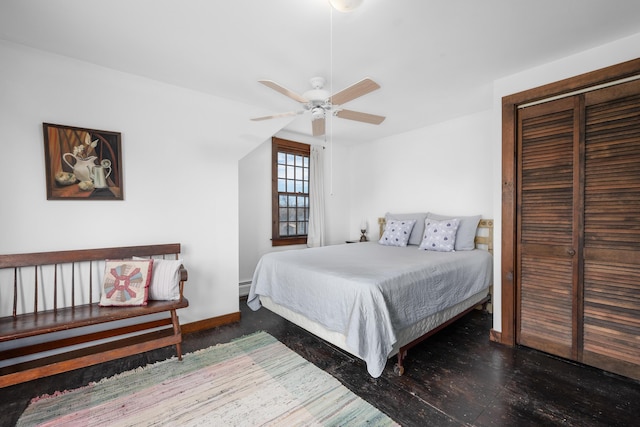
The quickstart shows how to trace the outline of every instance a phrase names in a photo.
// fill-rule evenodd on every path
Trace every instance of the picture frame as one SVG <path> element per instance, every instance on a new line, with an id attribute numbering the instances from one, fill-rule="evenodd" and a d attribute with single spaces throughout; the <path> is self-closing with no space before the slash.
<path id="1" fill-rule="evenodd" d="M 47 123 L 43 123 L 44 143 L 47 195 L 47 200 L 123 200 L 123 189 L 121 143 L 121 134 L 117 132 L 91 129 Z"/>

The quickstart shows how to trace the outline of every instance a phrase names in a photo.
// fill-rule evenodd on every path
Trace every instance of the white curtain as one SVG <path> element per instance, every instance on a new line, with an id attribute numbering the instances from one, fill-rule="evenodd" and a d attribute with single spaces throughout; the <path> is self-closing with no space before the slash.
<path id="1" fill-rule="evenodd" d="M 310 163 L 309 214 L 309 218 L 307 238 L 307 247 L 317 247 L 324 246 L 325 242 L 324 223 L 325 223 L 324 202 L 324 157 L 323 153 L 324 147 L 313 145 L 310 148 Z"/>

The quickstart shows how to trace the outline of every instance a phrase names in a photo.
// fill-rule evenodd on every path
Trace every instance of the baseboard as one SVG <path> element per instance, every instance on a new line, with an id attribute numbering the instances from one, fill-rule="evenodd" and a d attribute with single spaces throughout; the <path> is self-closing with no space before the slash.
<path id="1" fill-rule="evenodd" d="M 496 331 L 495 329 L 490 329 L 490 341 L 496 342 L 498 343 L 502 343 L 502 335 L 500 331 Z"/>
<path id="2" fill-rule="evenodd" d="M 213 318 L 204 319 L 195 322 L 187 323 L 181 326 L 181 333 L 186 334 L 194 333 L 199 331 L 211 329 L 220 326 L 228 324 L 235 323 L 239 322 L 241 318 L 240 312 L 236 312 Z"/>

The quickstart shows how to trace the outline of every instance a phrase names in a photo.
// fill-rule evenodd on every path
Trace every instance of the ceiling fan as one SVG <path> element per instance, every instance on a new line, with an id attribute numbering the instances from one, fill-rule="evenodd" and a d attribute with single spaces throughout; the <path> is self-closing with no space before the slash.
<path id="1" fill-rule="evenodd" d="M 343 104 L 380 88 L 381 86 L 368 77 L 332 95 L 324 89 L 325 79 L 321 77 L 313 77 L 310 82 L 312 88 L 301 95 L 286 88 L 271 80 L 258 80 L 264 85 L 302 104 L 303 110 L 295 111 L 250 119 L 256 121 L 298 115 L 309 111 L 312 117 L 312 136 L 320 136 L 325 134 L 325 123 L 326 113 L 329 112 L 335 116 L 340 118 L 358 121 L 377 125 L 383 122 L 386 117 L 340 108 Z"/>

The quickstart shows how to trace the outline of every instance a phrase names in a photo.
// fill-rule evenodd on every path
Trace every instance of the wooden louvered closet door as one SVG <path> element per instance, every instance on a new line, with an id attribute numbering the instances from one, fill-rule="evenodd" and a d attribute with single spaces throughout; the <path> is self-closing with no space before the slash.
<path id="1" fill-rule="evenodd" d="M 579 212 L 578 200 L 574 195 L 578 179 L 577 175 L 576 142 L 579 134 L 576 127 L 576 106 L 573 97 L 522 109 L 519 115 L 519 159 L 518 236 L 519 306 L 518 343 L 567 358 L 576 358 L 574 322 L 576 313 L 573 301 L 578 285 L 577 279 L 578 265 L 576 227 L 580 220 L 576 217 Z"/>
<path id="2" fill-rule="evenodd" d="M 584 192 L 585 215 L 584 230 L 584 295 L 583 362 L 632 377 L 640 378 L 640 80 L 585 94 L 585 169 Z"/>
<path id="3" fill-rule="evenodd" d="M 520 344 L 625 375 L 640 379 L 640 80 L 521 109 L 518 113 L 518 138 L 517 157 L 518 179 L 516 258 L 518 303 L 517 308 L 516 340 Z"/>

